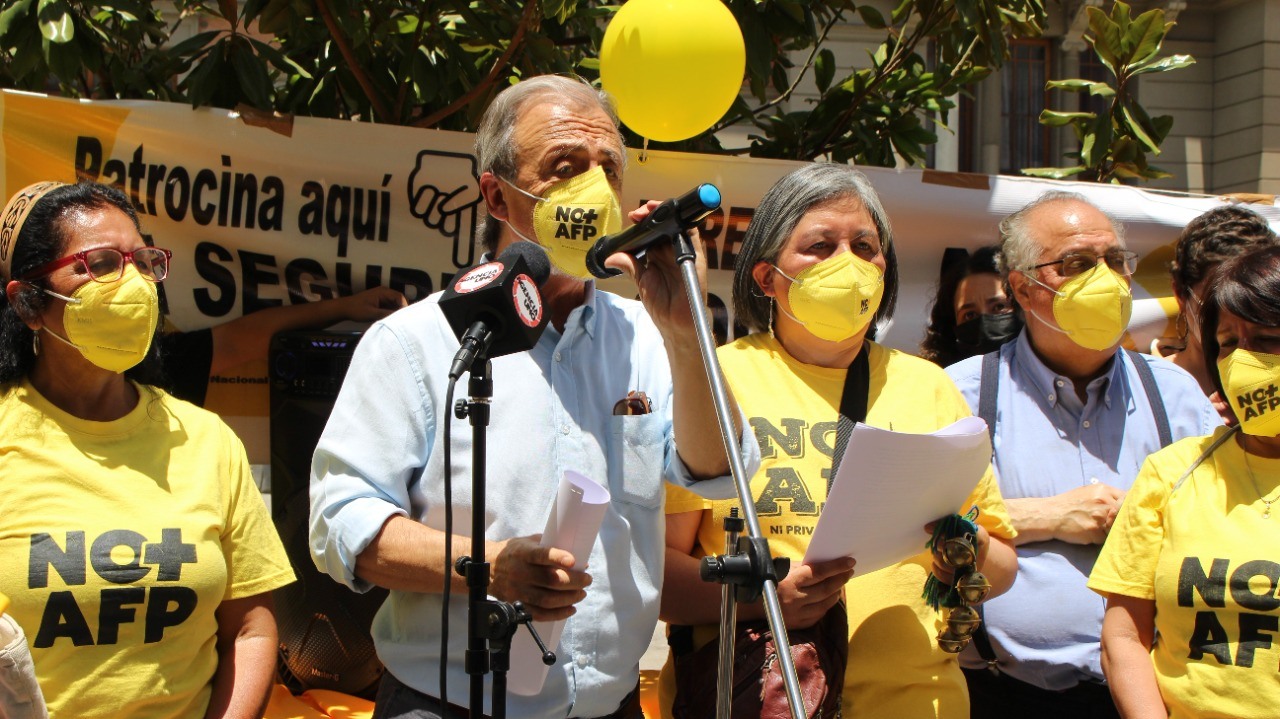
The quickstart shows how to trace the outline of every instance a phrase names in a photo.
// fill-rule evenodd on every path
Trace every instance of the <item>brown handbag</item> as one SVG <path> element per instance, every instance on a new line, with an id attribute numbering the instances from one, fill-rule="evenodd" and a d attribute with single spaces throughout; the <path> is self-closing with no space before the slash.
<path id="1" fill-rule="evenodd" d="M 803 629 L 789 629 L 788 636 L 806 717 L 810 719 L 828 719 L 841 716 L 841 696 L 848 656 L 847 612 L 843 600 L 834 605 L 814 626 Z M 764 620 L 738 622 L 735 640 L 731 718 L 736 719 L 792 719 L 772 633 Z M 676 688 L 672 711 L 674 719 L 706 719 L 716 715 L 719 638 L 696 650 L 692 650 L 692 629 L 673 625 L 669 642 L 673 648 Z"/>

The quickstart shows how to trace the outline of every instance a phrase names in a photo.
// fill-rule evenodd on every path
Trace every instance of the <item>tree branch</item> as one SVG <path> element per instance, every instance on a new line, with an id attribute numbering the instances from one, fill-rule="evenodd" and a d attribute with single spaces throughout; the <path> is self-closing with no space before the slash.
<path id="1" fill-rule="evenodd" d="M 786 100 L 797 89 L 799 84 L 813 63 L 834 24 L 842 18 L 842 10 L 837 10 L 825 27 L 815 43 L 809 56 L 797 75 L 793 83 L 781 94 L 776 98 L 765 103 L 760 106 L 745 113 L 741 113 L 730 119 L 722 120 L 711 128 L 708 132 L 714 134 L 727 127 L 744 119 L 753 118 L 762 112 L 778 105 Z"/>
<path id="2" fill-rule="evenodd" d="M 896 70 L 928 31 L 945 17 L 955 11 L 951 8 L 941 16 L 934 18 L 932 8 L 929 14 L 923 17 L 909 38 L 904 43 L 905 23 L 902 32 L 895 33 L 895 44 L 893 52 L 879 69 L 875 77 L 867 85 L 861 94 L 852 98 L 850 103 L 833 125 L 831 130 L 811 151 L 807 151 L 801 146 L 802 153 L 808 157 L 813 157 L 827 153 L 831 143 L 844 132 L 860 104 Z"/>
<path id="3" fill-rule="evenodd" d="M 534 12 L 541 4 L 536 0 L 530 0 L 526 4 L 514 36 L 503 54 L 496 60 L 489 73 L 482 81 L 445 107 L 412 123 L 413 127 L 429 128 L 465 107 L 485 92 L 493 85 L 502 69 L 507 66 L 516 49 L 522 44 L 528 26 L 532 23 Z"/>
<path id="4" fill-rule="evenodd" d="M 403 109 L 403 105 L 407 90 L 412 81 L 412 58 L 409 62 L 410 70 L 401 81 L 397 94 L 394 111 L 394 122 L 399 124 Z M 425 18 L 427 2 L 425 0 L 419 4 L 418 17 L 418 26 L 415 32 L 414 41 L 409 49 L 410 54 L 419 51 L 427 23 Z"/>
<path id="5" fill-rule="evenodd" d="M 389 117 L 388 109 L 369 79 L 364 70 L 357 62 L 351 47 L 347 39 L 342 33 L 333 17 L 328 0 L 315 0 L 322 19 L 340 53 L 346 62 L 350 70 L 371 104 L 380 121 L 386 121 Z"/>

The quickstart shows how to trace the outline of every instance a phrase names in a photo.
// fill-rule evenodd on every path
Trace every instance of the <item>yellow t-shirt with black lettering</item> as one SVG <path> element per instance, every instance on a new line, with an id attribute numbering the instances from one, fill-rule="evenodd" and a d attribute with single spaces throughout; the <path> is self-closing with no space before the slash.
<path id="1" fill-rule="evenodd" d="M 767 333 L 745 337 L 719 349 L 719 358 L 728 381 L 759 442 L 763 462 L 750 483 L 761 528 L 774 554 L 801 561 L 826 500 L 840 403 L 847 371 L 803 364 L 792 357 Z M 856 574 L 846 587 L 850 635 L 849 661 L 842 701 L 844 716 L 966 719 L 969 714 L 967 687 L 955 657 L 938 649 L 936 635 L 945 622 L 921 597 L 932 556 L 923 549 L 928 537 L 921 527 L 921 554 L 897 565 L 865 575 Z M 948 375 L 931 362 L 869 342 L 870 381 L 866 425 L 907 433 L 932 433 L 972 413 Z M 724 551 L 723 518 L 738 501 L 708 501 L 682 489 L 667 487 L 667 514 L 706 509 L 698 533 L 699 555 L 718 554 Z M 995 537 L 1015 535 L 996 482 L 989 470 L 959 512 L 975 505 L 980 508 L 979 522 Z M 664 672 L 664 712 L 670 710 L 670 661 Z M 708 641 L 717 628 L 699 628 L 695 640 Z"/>
<path id="2" fill-rule="evenodd" d="M 1096 591 L 1155 601 L 1157 638 L 1151 653 L 1158 684 L 1171 718 L 1230 717 L 1241 719 L 1275 717 L 1280 706 L 1280 510 L 1280 504 L 1273 506 L 1269 518 L 1262 517 L 1266 508 L 1261 498 L 1274 499 L 1280 492 L 1280 460 L 1247 456 L 1232 437 L 1196 468 L 1175 492 L 1172 487 L 1196 458 L 1228 427 L 1210 436 L 1184 439 L 1150 456 L 1127 494 L 1087 584 Z"/>
<path id="3" fill-rule="evenodd" d="M 125 417 L 109 422 L 84 421 L 53 406 L 27 382 L 0 388 L 0 590 L 11 598 L 10 613 L 26 631 L 40 684 L 52 717 L 158 719 L 203 717 L 217 664 L 215 611 L 222 601 L 256 595 L 290 583 L 294 575 L 261 496 L 252 481 L 243 445 L 217 416 L 151 388 L 139 387 L 140 401 Z"/>

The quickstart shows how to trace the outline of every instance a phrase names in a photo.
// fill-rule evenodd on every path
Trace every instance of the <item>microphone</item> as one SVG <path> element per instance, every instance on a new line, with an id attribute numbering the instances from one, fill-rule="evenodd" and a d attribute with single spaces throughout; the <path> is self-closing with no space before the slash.
<path id="1" fill-rule="evenodd" d="M 587 251 L 586 267 L 593 276 L 603 279 L 623 274 L 621 270 L 605 267 L 604 260 L 614 253 L 623 252 L 634 254 L 663 239 L 672 239 L 678 234 L 695 226 L 721 205 L 721 195 L 717 187 L 707 182 L 694 188 L 678 198 L 668 199 L 655 208 L 644 220 L 621 232 L 603 237 Z"/>
<path id="2" fill-rule="evenodd" d="M 461 346 L 451 365 L 448 377 L 455 380 L 470 369 L 477 357 L 493 358 L 531 349 L 545 329 L 549 318 L 543 307 L 539 289 L 550 276 L 550 263 L 545 251 L 535 243 L 520 241 L 512 245 L 495 260 L 470 269 L 454 280 L 438 302 Z"/>

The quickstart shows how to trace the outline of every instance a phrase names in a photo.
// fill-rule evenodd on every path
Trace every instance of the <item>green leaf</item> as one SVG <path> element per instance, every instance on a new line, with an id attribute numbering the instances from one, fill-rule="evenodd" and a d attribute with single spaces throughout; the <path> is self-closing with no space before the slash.
<path id="1" fill-rule="evenodd" d="M 1046 83 L 1046 89 L 1061 89 L 1074 92 L 1082 92 L 1087 90 L 1094 84 L 1092 81 L 1081 79 L 1064 79 L 1062 80 L 1052 80 Z"/>
<path id="2" fill-rule="evenodd" d="M 1167 137 L 1174 123 L 1174 118 L 1168 114 L 1151 119 L 1153 138 L 1162 143 Z"/>
<path id="3" fill-rule="evenodd" d="M 825 93 L 829 88 L 834 77 L 835 69 L 835 62 L 834 53 L 829 49 L 824 48 L 819 52 L 815 58 L 814 64 L 815 82 L 818 89 L 821 93 Z"/>
<path id="4" fill-rule="evenodd" d="M 1078 120 L 1091 120 L 1096 117 L 1095 113 L 1089 112 L 1069 112 L 1055 111 L 1046 109 L 1042 111 L 1039 120 L 1040 123 L 1049 127 L 1060 127 L 1069 124 Z"/>
<path id="5" fill-rule="evenodd" d="M 1081 146 L 1078 155 L 1081 161 L 1084 166 L 1093 166 L 1095 162 L 1094 155 L 1094 150 L 1096 146 L 1097 134 L 1092 132 L 1086 132 L 1081 139 Z"/>
<path id="6" fill-rule="evenodd" d="M 1147 73 L 1160 72 L 1183 68 L 1195 64 L 1195 60 L 1193 56 L 1180 54 L 1169 56 L 1148 64 L 1142 65 L 1130 70 L 1130 74 L 1134 76 Z"/>
<path id="7" fill-rule="evenodd" d="M 38 21 L 42 36 L 48 42 L 58 44 L 66 44 L 74 38 L 75 30 L 73 19 L 68 6 L 65 0 L 40 0 L 37 12 Z"/>
<path id="8" fill-rule="evenodd" d="M 1125 43 L 1129 52 L 1125 64 L 1129 65 L 1138 64 L 1148 60 L 1158 53 L 1166 34 L 1174 23 L 1164 23 L 1164 11 L 1159 9 L 1153 9 L 1139 15 L 1133 22 L 1125 36 Z"/>
<path id="9" fill-rule="evenodd" d="M 0 12 L 0 40 L 6 40 L 10 32 L 15 27 L 15 21 L 25 17 L 34 3 L 34 0 L 18 0 Z"/>
<path id="10" fill-rule="evenodd" d="M 589 57 L 581 59 L 578 63 L 578 68 L 586 69 L 598 73 L 600 70 L 600 59 Z"/>
<path id="11" fill-rule="evenodd" d="M 267 43 L 252 38 L 248 39 L 258 55 L 284 73 L 300 76 L 306 79 L 312 79 L 311 73 L 291 58 Z"/>
<path id="12" fill-rule="evenodd" d="M 219 10 L 223 18 L 229 22 L 233 33 L 237 30 L 239 21 L 238 4 L 238 0 L 218 0 Z"/>
<path id="13" fill-rule="evenodd" d="M 1023 168 L 1020 172 L 1024 175 L 1034 177 L 1039 177 L 1053 179 L 1065 179 L 1085 172 L 1088 168 L 1082 165 L 1077 165 L 1069 167 Z"/>
<path id="14" fill-rule="evenodd" d="M 884 29 L 888 26 L 882 14 L 874 7 L 870 5 L 862 5 L 857 8 L 858 15 L 866 26 L 873 29 Z"/>
<path id="15" fill-rule="evenodd" d="M 247 43 L 234 43 L 229 49 L 231 63 L 234 69 L 239 86 L 246 100 L 255 107 L 264 110 L 272 110 L 272 86 L 264 64 L 260 62 Z"/>
<path id="16" fill-rule="evenodd" d="M 194 54 L 201 50 L 220 34 L 220 31 L 206 31 L 195 35 L 170 47 L 169 52 L 178 57 L 183 57 Z"/>
<path id="17" fill-rule="evenodd" d="M 1119 56 L 1122 51 L 1122 35 L 1116 24 L 1105 14 L 1100 9 L 1091 6 L 1086 9 L 1089 19 L 1089 28 L 1085 35 L 1085 40 L 1090 43 L 1101 61 L 1115 74 L 1123 66 Z"/>
<path id="18" fill-rule="evenodd" d="M 1156 154 L 1160 152 L 1159 141 L 1151 136 L 1143 120 L 1148 120 L 1141 108 L 1132 108 L 1125 103 L 1122 109 L 1129 133 L 1141 143 L 1151 153 Z"/>

